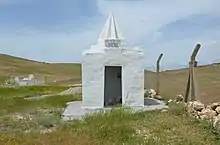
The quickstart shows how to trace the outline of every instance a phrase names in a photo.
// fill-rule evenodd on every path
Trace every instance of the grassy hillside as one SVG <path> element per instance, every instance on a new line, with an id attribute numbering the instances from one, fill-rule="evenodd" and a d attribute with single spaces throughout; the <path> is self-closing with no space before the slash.
<path id="1" fill-rule="evenodd" d="M 57 85 L 60 82 L 64 81 L 68 81 L 70 78 L 72 81 L 77 83 L 80 82 L 81 74 L 81 66 L 80 64 L 72 63 L 47 63 L 34 61 L 16 57 L 11 56 L 3 54 L 0 54 L 0 82 L 6 78 L 10 76 L 26 75 L 31 74 L 41 74 L 46 76 L 46 80 L 48 83 L 52 83 L 56 81 Z"/>
<path id="2" fill-rule="evenodd" d="M 40 62 L 33 61 L 2 54 L 0 54 L 0 82 L 6 78 L 10 76 L 21 75 L 27 75 L 31 73 L 34 74 L 42 74 L 46 76 L 47 83 L 57 85 L 67 85 L 75 83 L 79 83 L 81 80 L 81 65 L 73 63 L 56 63 L 52 64 Z M 220 101 L 220 86 L 220 69 L 220 65 L 209 65 L 205 66 L 201 66 L 196 68 L 197 79 L 198 85 L 198 92 L 200 95 L 203 102 L 207 103 L 215 101 Z M 180 93 L 185 94 L 186 83 L 188 76 L 188 69 L 179 69 L 177 70 L 172 70 L 164 71 L 160 73 L 161 79 L 161 94 L 168 99 L 173 98 Z M 145 71 L 145 88 L 155 88 L 156 83 L 156 76 L 155 72 L 149 71 Z"/>
<path id="3" fill-rule="evenodd" d="M 218 101 L 220 101 L 220 72 L 220 65 L 208 65 L 206 66 L 200 66 L 195 69 L 196 73 L 197 86 L 198 90 L 198 94 L 200 95 L 201 99 L 204 103 L 208 103 Z M 185 94 L 186 87 L 188 76 L 188 70 L 186 69 L 179 69 L 177 70 L 172 70 L 164 71 L 160 73 L 161 83 L 161 94 L 167 98 L 172 98 L 181 93 L 181 94 Z M 147 72 L 145 74 L 145 84 L 147 88 L 155 88 L 156 84 L 155 82 L 156 78 L 156 74 Z"/>

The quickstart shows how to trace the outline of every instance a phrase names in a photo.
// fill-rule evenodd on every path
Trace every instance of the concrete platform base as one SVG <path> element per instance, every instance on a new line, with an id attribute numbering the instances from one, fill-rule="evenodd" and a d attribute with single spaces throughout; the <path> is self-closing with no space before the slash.
<path id="1" fill-rule="evenodd" d="M 81 101 L 72 101 L 74 102 L 69 102 L 67 103 L 67 107 L 63 113 L 62 116 L 63 116 L 62 119 L 67 121 L 69 120 L 80 119 L 85 116 L 85 115 L 94 113 L 99 111 L 103 111 L 113 109 L 109 107 L 108 108 L 96 109 L 84 109 L 80 106 L 82 105 Z M 165 102 L 150 98 L 146 98 L 145 101 L 145 106 L 143 107 L 137 107 L 131 108 L 135 111 L 149 111 L 159 109 L 168 108 L 165 103 L 163 103 Z"/>

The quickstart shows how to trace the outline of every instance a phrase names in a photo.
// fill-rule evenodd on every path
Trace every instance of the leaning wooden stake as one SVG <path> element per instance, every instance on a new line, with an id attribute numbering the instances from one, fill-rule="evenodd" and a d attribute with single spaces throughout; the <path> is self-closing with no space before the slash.
<path id="1" fill-rule="evenodd" d="M 201 46 L 200 44 L 197 44 L 190 58 L 189 65 L 189 72 L 187 85 L 186 90 L 184 101 L 185 102 L 198 100 L 196 93 L 195 84 L 195 74 L 194 70 L 196 61 L 195 60 L 197 54 Z"/>
<path id="2" fill-rule="evenodd" d="M 157 78 L 156 91 L 157 95 L 159 95 L 160 91 L 160 80 L 159 76 L 160 68 L 160 61 L 162 58 L 163 54 L 161 53 L 157 60 L 157 65 L 156 70 Z"/>

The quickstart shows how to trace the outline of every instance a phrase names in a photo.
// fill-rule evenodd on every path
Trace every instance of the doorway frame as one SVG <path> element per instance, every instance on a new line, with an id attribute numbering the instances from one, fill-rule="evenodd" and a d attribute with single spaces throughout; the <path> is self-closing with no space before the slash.
<path id="1" fill-rule="evenodd" d="M 105 101 L 106 102 L 105 92 L 106 88 L 106 67 L 120 67 L 121 71 L 120 69 L 121 74 L 120 72 L 121 86 L 121 98 L 120 105 L 124 104 L 123 103 L 123 94 L 124 90 L 123 83 L 123 65 L 116 65 L 113 64 L 109 65 L 104 65 L 103 69 L 104 73 L 103 78 L 103 105 L 104 109 L 106 107 L 113 107 L 116 105 L 106 105 Z"/>

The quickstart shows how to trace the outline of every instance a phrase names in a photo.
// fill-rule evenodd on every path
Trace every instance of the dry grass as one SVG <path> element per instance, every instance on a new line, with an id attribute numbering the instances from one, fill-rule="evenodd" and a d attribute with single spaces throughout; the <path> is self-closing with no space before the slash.
<path id="1" fill-rule="evenodd" d="M 197 76 L 196 79 L 197 81 L 198 93 L 204 103 L 209 103 L 213 102 L 220 101 L 220 88 L 219 90 L 220 84 L 220 70 L 216 69 L 219 67 L 220 69 L 220 66 L 208 65 L 209 66 L 205 66 L 197 67 L 195 71 Z M 161 93 L 166 99 L 173 98 L 178 94 L 185 94 L 186 87 L 188 76 L 188 70 L 186 69 L 181 69 L 177 70 L 172 70 L 164 71 L 160 73 L 161 85 Z M 155 82 L 156 78 L 156 74 L 151 72 L 146 72 L 145 75 L 145 81 L 147 88 L 155 88 L 156 84 Z"/>
<path id="2" fill-rule="evenodd" d="M 52 64 L 41 62 L 33 61 L 16 57 L 11 56 L 2 54 L 0 54 L 0 82 L 11 76 L 27 75 L 32 74 L 37 74 L 46 76 L 46 81 L 49 85 L 54 83 L 54 81 L 61 82 L 64 80 L 72 80 L 71 84 L 74 83 L 78 83 L 80 82 L 81 74 L 81 66 L 80 64 L 72 63 L 56 63 Z"/>
<path id="3" fill-rule="evenodd" d="M 2 138 L 2 145 L 34 145 L 32 144 L 37 145 L 97 145 L 96 143 L 97 141 L 85 135 L 78 135 L 70 131 L 58 131 L 47 134 L 41 134 L 35 135 L 37 134 L 31 134 L 25 135 L 21 133 L 22 134 L 15 134 L 20 136 L 20 138 L 16 137 L 15 138 L 11 138 L 11 136 L 5 135 L 0 135 Z"/>

